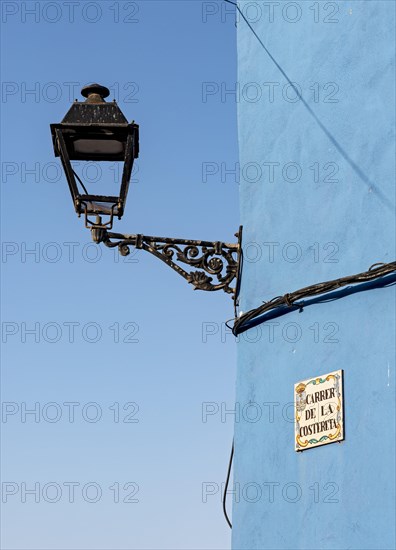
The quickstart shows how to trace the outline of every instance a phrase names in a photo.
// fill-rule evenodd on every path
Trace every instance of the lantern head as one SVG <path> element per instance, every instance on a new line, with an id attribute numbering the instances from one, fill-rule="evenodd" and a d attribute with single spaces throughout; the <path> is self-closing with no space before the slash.
<path id="1" fill-rule="evenodd" d="M 55 156 L 60 157 L 67 179 L 75 209 L 78 215 L 84 214 L 87 227 L 94 228 L 106 227 L 111 228 L 114 215 L 121 219 L 124 211 L 134 160 L 139 156 L 139 126 L 133 122 L 129 123 L 118 106 L 115 100 L 111 103 L 104 100 L 110 93 L 107 88 L 97 84 L 92 84 L 83 88 L 81 93 L 87 100 L 80 102 L 76 100 L 72 105 L 60 124 L 51 124 L 51 130 Z M 107 161 L 111 162 L 118 161 L 124 164 L 118 194 L 105 195 L 89 193 L 80 177 L 76 174 L 71 161 Z M 101 219 L 102 215 L 109 216 L 109 220 L 103 224 Z M 89 217 L 95 214 L 95 222 Z"/>

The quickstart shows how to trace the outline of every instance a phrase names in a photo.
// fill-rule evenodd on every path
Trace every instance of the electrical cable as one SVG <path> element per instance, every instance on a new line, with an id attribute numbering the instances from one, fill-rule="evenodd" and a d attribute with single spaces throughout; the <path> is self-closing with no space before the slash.
<path id="1" fill-rule="evenodd" d="M 232 530 L 232 524 L 227 513 L 226 506 L 226 499 L 229 482 L 231 471 L 233 459 L 234 451 L 234 441 L 233 439 L 231 452 L 229 462 L 227 476 L 224 491 L 222 502 L 223 502 L 223 509 L 224 515 L 229 526 Z"/>
<path id="2" fill-rule="evenodd" d="M 226 322 L 226 324 L 232 331 L 235 336 L 239 334 L 246 323 L 271 310 L 281 307 L 298 307 L 303 308 L 304 304 L 297 301 L 304 298 L 308 298 L 334 291 L 346 286 L 371 281 L 396 272 L 396 261 L 389 263 L 377 263 L 372 265 L 369 270 L 362 273 L 315 284 L 284 295 L 276 297 L 263 303 L 262 305 L 247 312 L 234 319 L 234 324 L 232 328 Z"/>
<path id="3" fill-rule="evenodd" d="M 396 272 L 396 261 L 388 263 L 375 263 L 365 272 L 309 286 L 285 295 L 276 297 L 256 308 L 234 319 L 234 326 L 230 327 L 227 320 L 226 326 L 231 329 L 235 337 L 243 330 L 246 323 L 261 315 L 266 312 L 282 307 L 298 307 L 302 310 L 304 304 L 298 300 L 327 293 L 341 288 L 350 285 L 367 282 L 377 279 Z M 232 530 L 232 524 L 228 516 L 226 506 L 226 500 L 232 465 L 234 452 L 234 441 L 233 441 L 222 502 L 224 515 L 229 526 Z"/>
<path id="4" fill-rule="evenodd" d="M 82 187 L 86 195 L 90 195 L 89 194 L 87 190 L 82 181 L 78 175 L 74 170 L 73 168 L 72 171 L 75 176 L 78 180 Z"/>
<path id="5" fill-rule="evenodd" d="M 322 122 L 311 107 L 303 97 L 293 82 L 265 45 L 262 40 L 237 4 L 230 0 L 223 0 L 227 3 L 234 5 L 241 16 L 264 50 L 274 64 L 293 89 L 301 102 L 312 117 L 321 129 L 336 148 L 341 155 L 359 177 L 376 196 L 390 209 L 394 212 L 394 206 L 390 200 L 383 193 L 374 182 L 372 182 L 348 154 Z"/>

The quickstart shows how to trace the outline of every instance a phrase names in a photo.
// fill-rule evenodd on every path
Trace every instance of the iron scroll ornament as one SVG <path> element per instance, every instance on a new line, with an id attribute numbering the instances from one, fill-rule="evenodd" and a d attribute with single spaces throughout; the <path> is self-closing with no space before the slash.
<path id="1" fill-rule="evenodd" d="M 109 232 L 102 228 L 91 228 L 92 239 L 97 243 L 101 243 L 110 248 L 118 247 L 121 256 L 129 255 L 131 246 L 137 249 L 142 249 L 152 254 L 161 260 L 194 286 L 194 290 L 216 291 L 221 290 L 229 294 L 235 299 L 238 284 L 241 250 L 242 226 L 235 235 L 238 239 L 238 243 L 228 243 L 197 240 L 179 239 L 149 236 L 139 234 L 135 235 L 127 235 Z M 196 268 L 189 272 L 184 269 L 177 262 Z M 235 281 L 235 286 L 230 285 Z"/>

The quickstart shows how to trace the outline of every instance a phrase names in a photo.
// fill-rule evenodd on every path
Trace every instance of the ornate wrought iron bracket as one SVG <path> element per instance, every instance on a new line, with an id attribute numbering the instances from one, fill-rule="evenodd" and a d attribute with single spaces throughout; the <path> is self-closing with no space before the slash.
<path id="1" fill-rule="evenodd" d="M 130 247 L 146 250 L 164 262 L 185 279 L 197 290 L 215 291 L 220 290 L 233 295 L 234 300 L 237 292 L 241 253 L 242 225 L 235 235 L 238 239 L 237 243 L 229 243 L 157 237 L 138 234 L 134 235 L 127 235 L 109 232 L 101 227 L 93 227 L 91 231 L 93 240 L 97 243 L 103 243 L 109 248 L 118 247 L 121 256 L 127 256 L 130 252 Z M 188 272 L 176 262 L 187 265 L 196 269 Z M 235 282 L 234 286 L 230 285 Z"/>

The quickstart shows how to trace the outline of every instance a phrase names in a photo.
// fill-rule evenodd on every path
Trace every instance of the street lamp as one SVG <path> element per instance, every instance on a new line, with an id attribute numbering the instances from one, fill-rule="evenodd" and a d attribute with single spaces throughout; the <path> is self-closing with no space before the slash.
<path id="1" fill-rule="evenodd" d="M 85 219 L 85 226 L 91 230 L 93 240 L 97 243 L 103 243 L 108 247 L 118 247 L 122 256 L 130 254 L 130 246 L 147 251 L 163 261 L 193 285 L 195 289 L 211 291 L 222 290 L 236 298 L 241 257 L 241 246 L 242 228 L 236 233 L 237 243 L 229 243 L 157 237 L 136 234 L 128 235 L 109 232 L 113 225 L 114 216 L 121 220 L 124 210 L 134 161 L 139 155 L 139 127 L 135 122 L 129 123 L 115 101 L 106 103 L 105 99 L 110 93 L 107 88 L 98 84 L 92 84 L 82 88 L 81 93 L 87 100 L 80 102 L 75 100 L 60 124 L 50 124 L 55 156 L 60 157 L 69 186 L 75 210 L 79 217 L 83 214 Z M 118 195 L 101 195 L 89 193 L 83 182 L 74 169 L 72 161 L 120 161 L 124 163 Z M 186 271 L 183 264 L 193 267 L 192 271 Z"/>

